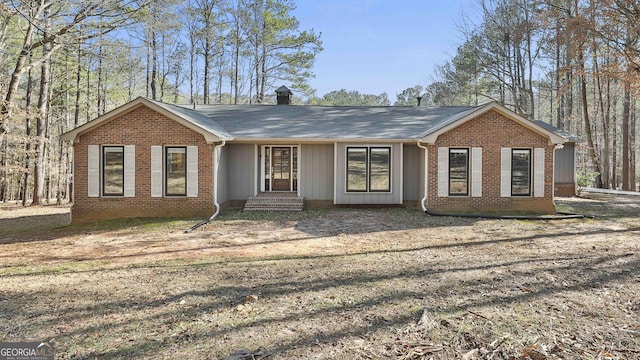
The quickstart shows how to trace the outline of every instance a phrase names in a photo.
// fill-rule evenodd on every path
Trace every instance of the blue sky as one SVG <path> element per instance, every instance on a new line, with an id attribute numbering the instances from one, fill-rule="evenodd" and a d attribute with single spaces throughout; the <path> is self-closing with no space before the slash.
<path id="1" fill-rule="evenodd" d="M 297 0 L 297 8 L 293 13 L 300 22 L 300 29 L 312 29 L 322 33 L 323 51 L 318 55 L 314 69 L 316 78 L 309 81 L 319 97 L 333 90 L 346 89 L 372 94 L 387 92 L 392 103 L 396 98 L 396 94 L 409 87 L 419 84 L 424 86 L 429 83 L 435 66 L 442 63 L 455 54 L 455 49 L 462 41 L 458 28 L 464 16 L 469 16 L 472 12 L 469 7 L 471 0 L 310 0 Z"/>

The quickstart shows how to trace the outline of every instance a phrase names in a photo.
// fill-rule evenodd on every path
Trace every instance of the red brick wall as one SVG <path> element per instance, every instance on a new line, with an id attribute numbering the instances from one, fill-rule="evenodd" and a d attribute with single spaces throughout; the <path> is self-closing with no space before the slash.
<path id="1" fill-rule="evenodd" d="M 502 212 L 555 213 L 552 190 L 553 176 L 553 157 L 554 145 L 550 144 L 547 138 L 513 121 L 494 111 L 490 111 L 439 136 L 435 145 L 428 145 L 428 209 L 440 212 L 460 212 L 467 213 Z M 438 197 L 438 147 L 482 147 L 482 197 Z M 501 148 L 545 148 L 545 190 L 544 197 L 500 197 L 501 175 Z"/>
<path id="2" fill-rule="evenodd" d="M 79 142 L 74 144 L 74 203 L 72 209 L 72 222 L 78 223 L 117 218 L 150 217 L 208 217 L 214 212 L 213 201 L 212 144 L 207 144 L 203 136 L 144 106 L 141 106 L 106 123 L 99 127 L 80 136 Z M 88 145 L 135 145 L 136 160 L 135 165 L 136 169 L 135 173 L 136 185 L 135 197 L 88 197 L 87 180 L 87 157 Z M 153 145 L 198 146 L 198 165 L 199 169 L 198 182 L 198 198 L 169 198 L 151 197 L 150 170 L 151 149 Z"/>
<path id="3" fill-rule="evenodd" d="M 576 195 L 576 184 L 574 183 L 556 183 L 555 186 L 555 196 L 560 197 L 571 197 Z"/>

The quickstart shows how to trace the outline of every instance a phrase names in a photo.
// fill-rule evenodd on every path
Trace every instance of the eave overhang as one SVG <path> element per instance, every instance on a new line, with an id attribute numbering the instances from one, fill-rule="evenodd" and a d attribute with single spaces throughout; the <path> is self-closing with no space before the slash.
<path id="1" fill-rule="evenodd" d="M 424 134 L 420 141 L 420 142 L 428 144 L 434 144 L 439 136 L 481 115 L 490 111 L 495 111 L 523 126 L 535 132 L 548 138 L 550 143 L 556 145 L 563 144 L 569 140 L 564 137 L 559 135 L 540 126 L 535 123 L 495 102 L 492 102 L 480 107 L 462 117 L 443 124 L 439 127 L 430 130 Z"/>
<path id="2" fill-rule="evenodd" d="M 169 110 L 159 105 L 154 102 L 143 97 L 139 97 L 134 100 L 76 128 L 61 135 L 62 141 L 71 141 L 75 143 L 79 142 L 79 136 L 97 128 L 120 116 L 139 108 L 145 106 L 158 113 L 200 134 L 204 137 L 206 142 L 210 144 L 225 140 L 228 141 L 233 139 L 230 137 L 210 131 L 190 121 L 178 113 Z"/>

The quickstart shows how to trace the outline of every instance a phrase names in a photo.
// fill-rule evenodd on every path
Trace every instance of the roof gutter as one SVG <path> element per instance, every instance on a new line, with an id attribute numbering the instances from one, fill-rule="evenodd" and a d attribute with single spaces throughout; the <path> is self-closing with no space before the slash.
<path id="1" fill-rule="evenodd" d="M 424 190 L 424 195 L 422 199 L 420 200 L 420 204 L 424 212 L 427 212 L 427 205 L 426 200 L 427 202 L 428 180 L 428 176 L 427 178 L 428 170 L 428 150 L 426 146 L 422 145 L 420 141 L 418 139 L 417 143 L 417 146 L 422 149 L 424 150 L 424 182 L 423 186 L 424 186 L 423 192 Z"/>
<path id="2" fill-rule="evenodd" d="M 332 144 L 336 142 L 341 143 L 412 143 L 416 138 L 401 138 L 387 139 L 365 138 L 332 138 L 310 137 L 306 138 L 302 137 L 280 138 L 258 137 L 253 138 L 251 137 L 235 137 L 232 139 L 234 143 L 254 143 L 267 142 L 273 144 L 280 144 L 284 145 L 286 144 L 297 145 L 301 143 L 315 143 Z"/>
<path id="3" fill-rule="evenodd" d="M 202 226 L 212 221 L 219 215 L 220 211 L 220 205 L 218 202 L 218 172 L 219 164 L 220 160 L 221 150 L 226 144 L 226 140 L 222 140 L 221 142 L 214 145 L 213 154 L 213 175 L 214 179 L 213 184 L 213 204 L 216 210 L 207 220 L 202 221 L 185 231 L 185 233 L 189 233 Z"/>

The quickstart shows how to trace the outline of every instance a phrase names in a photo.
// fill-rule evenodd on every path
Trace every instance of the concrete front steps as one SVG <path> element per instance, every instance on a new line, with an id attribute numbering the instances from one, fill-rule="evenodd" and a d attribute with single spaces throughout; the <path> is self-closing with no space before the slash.
<path id="1" fill-rule="evenodd" d="M 304 206 L 304 199 L 295 193 L 285 192 L 266 192 L 264 193 L 260 193 L 254 197 L 249 197 L 246 202 L 243 211 L 302 211 Z"/>

